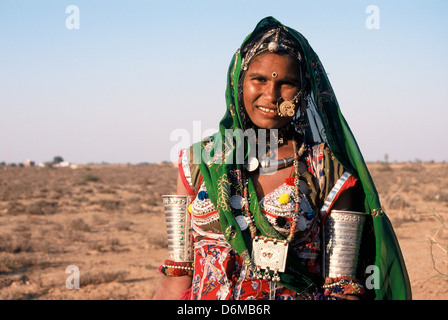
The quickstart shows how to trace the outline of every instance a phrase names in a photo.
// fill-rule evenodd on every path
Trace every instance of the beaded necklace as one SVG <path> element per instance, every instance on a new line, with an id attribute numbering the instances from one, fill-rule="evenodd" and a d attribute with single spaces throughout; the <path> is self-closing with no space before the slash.
<path id="1" fill-rule="evenodd" d="M 300 175 L 299 168 L 299 159 L 303 154 L 305 150 L 305 145 L 303 142 L 299 150 L 297 150 L 297 142 L 293 139 L 294 154 L 293 159 L 294 196 L 293 194 L 294 206 L 294 210 L 292 222 L 286 240 L 280 240 L 257 236 L 257 229 L 255 225 L 253 216 L 250 211 L 250 206 L 248 194 L 248 180 L 244 171 L 242 175 L 243 191 L 243 216 L 249 228 L 253 244 L 253 258 L 256 269 L 253 276 L 258 279 L 263 278 L 267 280 L 279 281 L 280 279 L 278 272 L 283 272 L 285 268 L 288 246 L 292 241 L 298 229 L 297 223 L 299 218 L 300 200 L 300 192 L 299 179 Z M 265 269 L 263 277 L 261 273 L 261 269 Z M 271 278 L 270 271 L 274 272 Z"/>

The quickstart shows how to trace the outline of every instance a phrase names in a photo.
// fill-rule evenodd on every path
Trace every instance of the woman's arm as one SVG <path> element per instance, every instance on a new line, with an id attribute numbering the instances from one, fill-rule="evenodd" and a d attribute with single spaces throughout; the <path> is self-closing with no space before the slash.
<path id="1" fill-rule="evenodd" d="M 337 199 L 331 209 L 339 210 L 352 211 L 364 212 L 364 203 L 363 205 L 364 198 L 361 184 L 358 181 L 354 186 L 350 188 L 341 194 L 341 196 Z"/>
<path id="2" fill-rule="evenodd" d="M 169 276 L 163 276 L 158 289 L 155 294 L 153 298 L 155 300 L 179 300 L 185 291 L 191 287 L 191 277 L 187 276 L 179 276 L 175 277 Z M 183 183 L 178 173 L 177 184 L 177 191 L 176 191 L 178 195 L 190 195 Z"/>
<path id="3" fill-rule="evenodd" d="M 356 185 L 345 192 L 337 199 L 332 208 L 337 210 L 354 211 L 363 211 L 362 206 L 363 208 L 362 201 L 363 198 L 361 194 L 362 190 L 361 191 L 362 186 L 357 182 Z M 345 294 L 331 293 L 331 296 L 346 300 L 362 300 L 359 296 L 349 294 Z"/>

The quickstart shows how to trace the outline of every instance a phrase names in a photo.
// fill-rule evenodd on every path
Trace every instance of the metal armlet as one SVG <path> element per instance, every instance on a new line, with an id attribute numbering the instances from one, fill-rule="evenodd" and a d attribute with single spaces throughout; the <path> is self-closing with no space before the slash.
<path id="1" fill-rule="evenodd" d="M 177 262 L 193 262 L 193 257 L 191 223 L 188 207 L 190 203 L 190 198 L 186 195 L 164 195 L 162 196 L 165 213 L 168 245 L 168 249 L 170 260 Z"/>
<path id="2" fill-rule="evenodd" d="M 322 234 L 323 240 L 323 245 L 322 270 L 324 279 L 328 277 L 333 278 L 342 276 L 355 277 L 358 263 L 359 253 L 364 223 L 367 214 L 362 212 L 335 210 L 331 210 L 327 215 Z"/>

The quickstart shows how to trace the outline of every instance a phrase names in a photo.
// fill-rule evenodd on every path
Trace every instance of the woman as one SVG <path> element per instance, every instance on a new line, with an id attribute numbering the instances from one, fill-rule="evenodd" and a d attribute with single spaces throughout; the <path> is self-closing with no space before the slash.
<path id="1" fill-rule="evenodd" d="M 182 151 L 180 156 L 177 193 L 191 196 L 190 212 L 194 239 L 194 261 L 190 263 L 166 261 L 160 270 L 165 276 L 154 298 L 160 299 L 406 299 L 411 297 L 409 282 L 399 247 L 389 221 L 381 208 L 376 190 L 354 138 L 339 109 L 335 96 L 320 60 L 301 34 L 270 17 L 261 20 L 235 54 L 229 68 L 226 94 L 227 110 L 221 122 L 218 133 Z M 325 242 L 323 229 L 332 212 L 367 212 L 358 255 L 357 268 L 353 274 L 327 274 L 323 255 L 329 243 Z M 366 270 L 376 270 L 372 275 Z"/>

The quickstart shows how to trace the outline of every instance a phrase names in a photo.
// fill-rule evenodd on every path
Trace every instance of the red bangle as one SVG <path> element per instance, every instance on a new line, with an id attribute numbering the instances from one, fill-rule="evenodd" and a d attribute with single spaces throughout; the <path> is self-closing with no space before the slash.
<path id="1" fill-rule="evenodd" d="M 191 262 L 177 262 L 170 260 L 165 260 L 163 265 L 161 265 L 158 269 L 159 273 L 166 276 L 193 276 L 193 271 L 194 269 Z"/>

